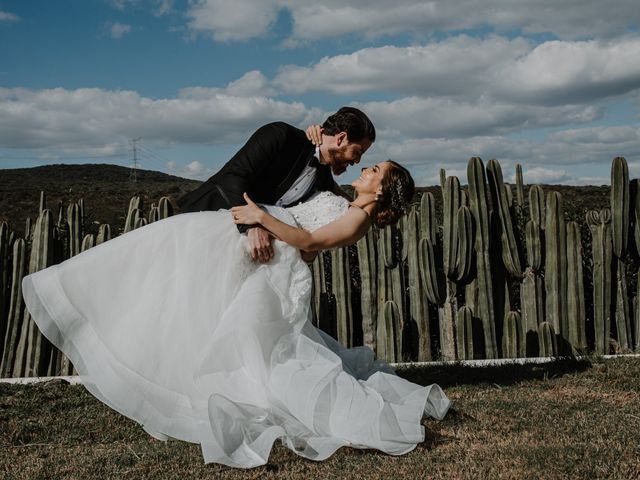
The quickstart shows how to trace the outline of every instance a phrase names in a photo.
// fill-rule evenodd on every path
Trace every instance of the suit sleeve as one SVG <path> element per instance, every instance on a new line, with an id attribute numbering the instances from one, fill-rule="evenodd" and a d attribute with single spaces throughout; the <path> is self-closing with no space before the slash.
<path id="1" fill-rule="evenodd" d="M 286 124 L 280 123 L 271 123 L 261 127 L 252 135 L 244 146 L 233 156 L 229 162 L 233 167 L 226 170 L 219 184 L 226 201 L 230 207 L 246 204 L 242 194 L 250 190 L 251 183 L 275 161 L 281 153 L 287 138 Z M 239 224 L 238 229 L 242 234 L 254 225 Z"/>

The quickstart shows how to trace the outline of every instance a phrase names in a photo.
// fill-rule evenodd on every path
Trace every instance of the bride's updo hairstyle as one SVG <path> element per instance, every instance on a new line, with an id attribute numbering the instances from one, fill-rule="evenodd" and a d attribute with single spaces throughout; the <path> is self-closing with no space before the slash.
<path id="1" fill-rule="evenodd" d="M 382 180 L 382 194 L 377 201 L 377 208 L 374 219 L 376 226 L 380 228 L 396 223 L 402 215 L 406 206 L 414 196 L 415 188 L 414 180 L 407 169 L 392 160 L 386 160 L 392 165 Z"/>

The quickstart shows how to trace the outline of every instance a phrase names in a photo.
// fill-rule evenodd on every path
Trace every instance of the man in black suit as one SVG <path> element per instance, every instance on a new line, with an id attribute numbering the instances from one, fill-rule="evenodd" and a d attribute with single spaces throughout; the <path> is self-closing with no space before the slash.
<path id="1" fill-rule="evenodd" d="M 328 117 L 322 126 L 322 143 L 316 148 L 309 140 L 305 132 L 283 122 L 270 123 L 259 128 L 246 143 L 217 173 L 198 188 L 179 199 L 178 204 L 183 212 L 225 209 L 246 204 L 242 194 L 246 191 L 252 200 L 259 203 L 286 206 L 303 201 L 316 191 L 330 190 L 338 194 L 345 194 L 333 179 L 331 174 L 340 175 L 348 166 L 359 163 L 361 157 L 375 140 L 375 128 L 367 116 L 361 111 L 352 107 L 342 107 L 339 111 Z M 256 225 L 237 225 L 241 233 L 247 233 L 252 259 L 265 263 L 273 257 L 272 239 L 267 231 Z"/>

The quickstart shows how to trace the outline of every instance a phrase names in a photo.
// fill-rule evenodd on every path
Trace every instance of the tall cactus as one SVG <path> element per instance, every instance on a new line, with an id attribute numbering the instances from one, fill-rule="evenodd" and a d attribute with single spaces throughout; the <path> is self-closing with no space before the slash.
<path id="1" fill-rule="evenodd" d="M 628 167 L 624 157 L 615 157 L 612 163 L 611 174 L 611 227 L 613 247 L 613 252 L 616 258 L 616 303 L 615 314 L 618 345 L 621 351 L 628 351 L 633 347 L 630 314 L 629 311 L 627 285 L 624 259 L 626 255 L 629 235 L 630 216 L 630 187 Z"/>
<path id="2" fill-rule="evenodd" d="M 375 234 L 374 229 L 369 229 L 366 235 L 357 242 L 357 247 L 361 284 L 361 301 L 363 344 L 371 348 L 375 351 L 376 347 L 377 299 L 377 278 L 376 247 Z"/>
<path id="3" fill-rule="evenodd" d="M 522 330 L 520 323 L 521 321 L 521 317 L 519 313 L 515 311 L 509 311 L 505 316 L 502 340 L 502 350 L 504 358 L 515 358 L 524 356 L 522 337 L 521 338 Z"/>
<path id="4" fill-rule="evenodd" d="M 468 207 L 463 205 L 458 210 L 456 219 L 457 225 L 457 244 L 458 242 L 456 265 L 456 276 L 455 280 L 459 282 L 466 281 L 469 277 L 472 269 L 474 258 L 474 253 L 475 233 L 473 221 L 473 217 L 471 211 Z"/>
<path id="5" fill-rule="evenodd" d="M 136 227 L 136 220 L 142 216 L 142 198 L 139 196 L 133 196 L 130 200 L 127 215 L 125 222 L 124 233 L 134 230 Z"/>
<path id="6" fill-rule="evenodd" d="M 168 197 L 163 197 L 159 200 L 158 207 L 158 213 L 159 219 L 164 219 L 169 217 L 173 215 L 174 211 L 173 206 L 170 201 Z"/>
<path id="7" fill-rule="evenodd" d="M 568 284 L 567 293 L 568 337 L 569 342 L 573 348 L 579 352 L 584 352 L 587 346 L 585 327 L 586 314 L 585 299 L 584 297 L 583 264 L 581 238 L 579 225 L 576 222 L 572 221 L 567 223 L 567 280 Z"/>
<path id="8" fill-rule="evenodd" d="M 400 313 L 397 305 L 394 301 L 390 300 L 384 303 L 382 310 L 381 318 L 377 325 L 377 356 L 389 362 L 393 362 L 397 357 L 395 336 L 397 332 L 396 326 L 400 321 Z"/>
<path id="9" fill-rule="evenodd" d="M 47 374 L 47 362 L 50 348 L 48 343 L 41 334 L 29 313 L 25 310 L 22 332 L 18 347 L 18 352 L 14 369 L 14 374 L 32 376 L 42 374 Z M 45 209 L 38 218 L 35 225 L 29 263 L 29 274 L 34 273 L 49 266 L 53 263 L 53 241 L 54 219 L 50 210 Z"/>
<path id="10" fill-rule="evenodd" d="M 414 206 L 408 213 L 405 220 L 403 238 L 407 248 L 408 278 L 408 282 L 410 301 L 410 316 L 416 327 L 418 336 L 418 361 L 426 361 L 432 359 L 430 340 L 430 333 L 428 317 L 428 307 L 426 294 L 420 274 L 419 238 L 420 232 L 420 216 Z"/>
<path id="11" fill-rule="evenodd" d="M 3 339 L 5 338 L 7 326 L 8 304 L 7 300 L 8 286 L 10 282 L 9 273 L 9 268 L 10 252 L 11 246 L 9 242 L 9 225 L 5 222 L 0 222 L 0 359 L 2 358 L 3 348 Z"/>
<path id="12" fill-rule="evenodd" d="M 611 213 L 607 208 L 600 211 L 589 211 L 585 217 L 592 236 L 593 280 L 593 297 L 595 344 L 595 353 L 600 354 L 609 354 L 610 325 L 611 313 L 612 273 L 611 268 L 613 251 L 610 221 L 611 221 Z"/>
<path id="13" fill-rule="evenodd" d="M 519 208 L 524 208 L 524 190 L 523 173 L 521 164 L 516 164 L 516 202 Z"/>
<path id="14" fill-rule="evenodd" d="M 470 360 L 474 358 L 473 316 L 473 312 L 471 308 L 465 305 L 459 309 L 456 321 L 456 341 L 458 360 Z"/>
<path id="15" fill-rule="evenodd" d="M 338 248 L 330 251 L 331 259 L 331 274 L 332 282 L 331 286 L 333 294 L 336 296 L 336 316 L 337 340 L 343 345 L 349 347 L 353 346 L 353 316 L 351 302 L 351 284 L 350 265 L 348 252 L 346 248 Z"/>
<path id="16" fill-rule="evenodd" d="M 70 203 L 67 209 L 67 221 L 69 229 L 69 252 L 70 256 L 74 256 L 81 252 L 82 235 L 82 223 L 80 207 L 77 203 Z"/>
<path id="17" fill-rule="evenodd" d="M 529 190 L 529 199 L 530 219 L 534 221 L 543 229 L 545 228 L 545 200 L 544 191 L 540 185 L 532 185 Z"/>
<path id="18" fill-rule="evenodd" d="M 568 335 L 568 326 L 565 301 L 567 289 L 567 260 L 566 237 L 566 225 L 561 194 L 557 192 L 549 192 L 547 199 L 545 236 L 545 281 L 546 303 L 546 317 L 553 326 L 555 333 L 565 339 Z"/>
<path id="19" fill-rule="evenodd" d="M 541 357 L 547 357 L 556 356 L 558 352 L 556 333 L 552 324 L 545 321 L 540 324 L 538 328 L 539 342 L 539 351 Z"/>
<path id="20" fill-rule="evenodd" d="M 499 163 L 495 160 L 489 160 L 487 167 L 487 174 L 492 200 L 494 207 L 497 211 L 500 222 L 500 231 L 503 263 L 511 276 L 518 278 L 522 275 L 522 268 L 520 258 L 520 247 L 514 231 L 513 223 L 506 186 L 504 185 L 502 171 Z"/>
<path id="21" fill-rule="evenodd" d="M 469 184 L 469 197 L 471 210 L 473 214 L 476 227 L 476 249 L 478 316 L 482 322 L 485 341 L 485 356 L 490 359 L 498 357 L 496 341 L 493 288 L 492 283 L 489 232 L 490 218 L 487 204 L 486 183 L 486 175 L 482 160 L 478 157 L 472 157 L 469 161 L 467 173 Z"/>
<path id="22" fill-rule="evenodd" d="M 20 334 L 22 327 L 24 304 L 22 297 L 22 280 L 25 274 L 27 265 L 27 260 L 26 243 L 24 239 L 20 238 L 13 243 L 13 251 L 12 272 L 8 319 L 3 349 L 2 359 L 0 367 L 0 376 L 4 378 L 12 376 Z"/>
<path id="23" fill-rule="evenodd" d="M 436 235 L 437 225 L 435 209 L 435 201 L 432 193 L 426 192 L 421 196 L 420 209 L 421 214 L 420 217 L 420 238 L 428 238 L 432 243 L 436 243 L 437 233 Z"/>
<path id="24" fill-rule="evenodd" d="M 109 224 L 101 224 L 99 228 L 95 243 L 97 245 L 101 244 L 111 239 L 111 228 Z"/>

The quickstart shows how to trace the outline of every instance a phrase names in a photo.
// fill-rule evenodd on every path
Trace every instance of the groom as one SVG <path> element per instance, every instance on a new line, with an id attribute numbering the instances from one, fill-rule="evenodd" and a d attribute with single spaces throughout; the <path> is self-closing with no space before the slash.
<path id="1" fill-rule="evenodd" d="M 243 198 L 244 191 L 257 203 L 286 206 L 303 201 L 316 191 L 332 191 L 340 195 L 345 195 L 330 174 L 340 175 L 351 165 L 359 163 L 361 157 L 375 140 L 375 128 L 367 116 L 361 111 L 352 107 L 342 107 L 338 112 L 328 117 L 322 126 L 322 142 L 317 148 L 311 143 L 304 131 L 282 122 L 270 123 L 259 128 L 239 151 L 212 177 L 195 190 L 178 199 L 177 203 L 184 212 L 225 209 L 246 204 Z M 247 233 L 251 255 L 254 260 L 265 263 L 273 257 L 272 238 L 265 229 L 255 225 L 237 225 L 241 233 Z"/>

